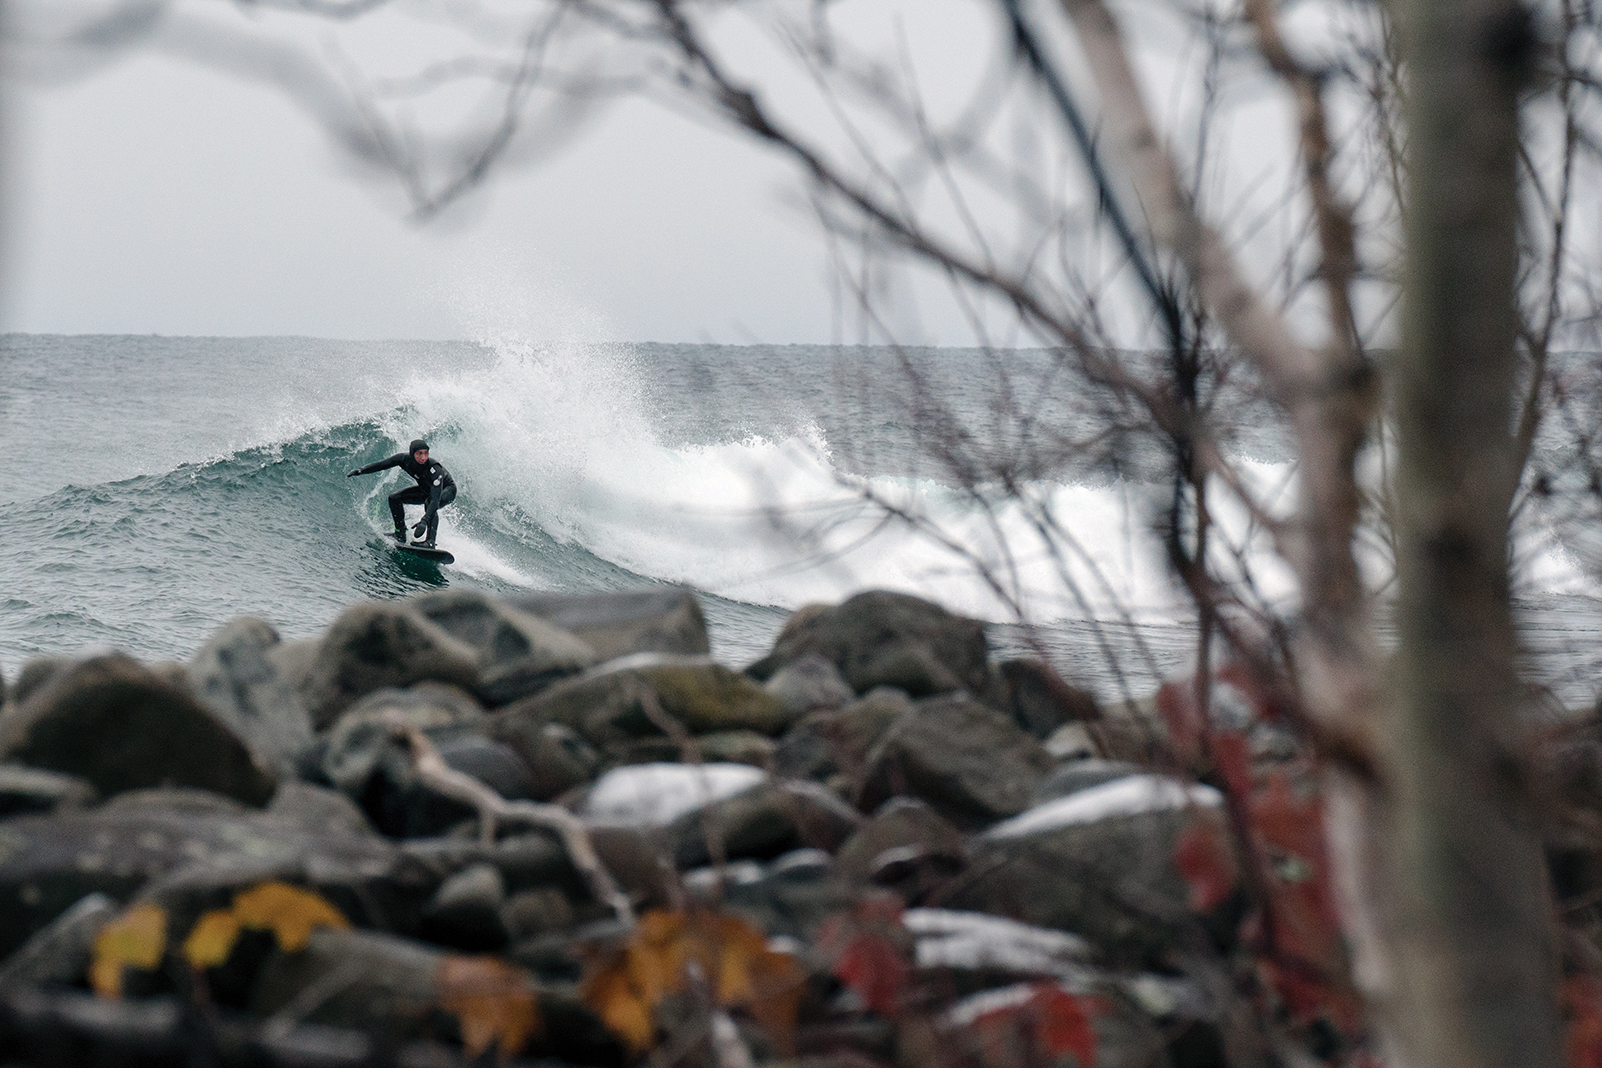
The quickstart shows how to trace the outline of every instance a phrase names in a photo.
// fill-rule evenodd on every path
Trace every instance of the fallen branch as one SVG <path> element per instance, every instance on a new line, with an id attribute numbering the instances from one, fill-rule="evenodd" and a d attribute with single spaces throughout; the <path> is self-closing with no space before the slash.
<path id="1" fill-rule="evenodd" d="M 392 715 L 384 720 L 391 733 L 406 744 L 421 784 L 436 793 L 464 803 L 477 810 L 482 844 L 489 846 L 495 842 L 497 824 L 521 824 L 541 827 L 558 833 L 574 865 L 585 878 L 597 899 L 608 905 L 619 919 L 631 926 L 635 920 L 631 904 L 598 857 L 584 822 L 560 806 L 524 800 L 507 800 L 480 781 L 449 766 L 425 734 Z"/>

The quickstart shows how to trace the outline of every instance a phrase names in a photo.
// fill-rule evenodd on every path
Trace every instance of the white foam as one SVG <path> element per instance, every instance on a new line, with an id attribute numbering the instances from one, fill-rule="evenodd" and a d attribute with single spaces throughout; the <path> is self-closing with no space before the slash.
<path id="1" fill-rule="evenodd" d="M 582 804 L 579 814 L 588 821 L 598 824 L 640 827 L 663 827 L 690 812 L 744 792 L 761 784 L 768 776 L 760 769 L 744 764 L 712 763 L 700 765 L 656 763 L 621 767 L 608 772 L 597 781 Z"/>
<path id="2" fill-rule="evenodd" d="M 1112 817 L 1132 815 L 1146 812 L 1179 810 L 1193 806 L 1216 807 L 1223 804 L 1222 795 L 1214 788 L 1199 784 L 1185 784 L 1163 775 L 1141 774 L 1126 777 L 1047 802 L 990 828 L 983 836 L 988 839 L 1007 839 L 1046 832 L 1070 825 L 1095 822 Z"/>

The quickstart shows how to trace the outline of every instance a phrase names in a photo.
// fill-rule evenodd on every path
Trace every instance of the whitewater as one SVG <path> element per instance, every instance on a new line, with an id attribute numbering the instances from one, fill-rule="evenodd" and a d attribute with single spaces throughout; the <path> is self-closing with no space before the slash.
<path id="1" fill-rule="evenodd" d="M 803 346 L 539 345 L 514 337 L 465 342 L 10 335 L 0 339 L 0 444 L 16 477 L 0 486 L 8 536 L 0 558 L 0 666 L 10 678 L 27 658 L 110 644 L 150 660 L 186 658 L 224 620 L 255 614 L 291 638 L 319 632 L 345 604 L 459 583 L 489 590 L 595 591 L 682 583 L 702 592 L 717 656 L 738 664 L 759 656 L 791 610 L 872 587 L 905 590 L 994 623 L 992 639 L 1004 649 L 1034 644 L 1104 695 L 1182 667 L 1190 652 L 1189 613 L 1153 534 L 1168 500 L 1167 461 L 1159 443 L 1133 435 L 1101 453 L 1053 451 L 1045 428 L 1087 428 L 1096 406 L 1044 354 Z M 1518 581 L 1537 673 L 1570 701 L 1593 700 L 1602 616 L 1595 570 L 1538 516 L 1519 527 Z M 442 513 L 439 541 L 458 561 L 445 569 L 400 556 L 382 543 L 395 474 L 346 480 L 345 471 L 396 452 L 420 434 L 457 480 L 461 496 Z M 1219 558 L 1244 560 L 1265 603 L 1293 604 L 1295 592 L 1259 530 L 1219 491 Z M 1294 494 L 1294 467 L 1270 420 L 1246 418 L 1231 445 L 1246 480 L 1283 511 Z M 1010 495 L 981 479 L 954 477 L 950 446 L 980 458 L 1035 457 Z M 1364 547 L 1365 570 L 1381 586 L 1388 562 L 1377 541 Z"/>

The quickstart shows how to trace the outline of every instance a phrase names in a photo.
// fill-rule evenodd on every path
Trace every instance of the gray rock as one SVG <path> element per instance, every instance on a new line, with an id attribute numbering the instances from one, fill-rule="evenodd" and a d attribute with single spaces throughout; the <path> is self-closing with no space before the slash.
<path id="1" fill-rule="evenodd" d="M 563 724 L 541 722 L 532 716 L 508 715 L 494 717 L 485 729 L 490 736 L 506 745 L 522 759 L 532 778 L 530 796 L 538 800 L 548 800 L 593 779 L 599 769 L 601 761 L 594 749 L 578 732 Z"/>
<path id="2" fill-rule="evenodd" d="M 506 900 L 505 881 L 497 867 L 481 863 L 469 867 L 447 878 L 422 910 L 420 932 L 426 940 L 471 952 L 481 952 L 501 948 L 508 940 L 508 931 L 501 918 L 501 912 Z"/>
<path id="3" fill-rule="evenodd" d="M 1035 786 L 1053 762 L 1042 746 L 1008 718 L 963 693 L 917 701 L 912 712 L 902 715 L 876 742 L 867 757 L 860 800 L 865 807 L 875 807 L 892 796 L 910 795 L 922 798 L 948 819 L 967 824 L 986 823 L 1022 812 L 1032 804 Z"/>
<path id="4" fill-rule="evenodd" d="M 292 774 L 296 757 L 312 745 L 311 719 L 294 688 L 282 679 L 267 654 L 280 641 L 276 630 L 261 620 L 247 617 L 234 620 L 219 630 L 195 656 L 186 669 L 189 689 L 255 752 L 259 763 L 277 768 L 281 774 Z"/>
<path id="5" fill-rule="evenodd" d="M 280 679 L 294 691 L 303 703 L 310 673 L 316 661 L 320 641 L 316 639 L 282 641 L 266 650 L 265 655 Z"/>
<path id="6" fill-rule="evenodd" d="M 95 939 L 101 926 L 121 908 L 113 898 L 100 893 L 89 893 L 35 933 L 0 965 L 0 989 L 76 984 L 82 980 L 88 969 Z"/>
<path id="7" fill-rule="evenodd" d="M 776 747 L 774 739 L 752 730 L 714 732 L 694 737 L 694 745 L 701 760 L 716 763 L 737 763 L 766 768 L 771 764 Z M 627 764 L 680 761 L 686 756 L 679 744 L 664 736 L 631 739 L 606 747 L 603 752 L 607 762 L 615 766 Z"/>
<path id="8" fill-rule="evenodd" d="M 519 892 L 508 897 L 501 910 L 501 921 L 513 940 L 533 938 L 567 930 L 573 925 L 575 918 L 574 910 L 566 895 L 556 888 L 547 886 Z"/>
<path id="9" fill-rule="evenodd" d="M 111 654 L 84 659 L 56 672 L 20 704 L 9 706 L 0 718 L 0 758 L 83 777 L 104 797 L 143 787 L 167 784 L 200 787 L 256 805 L 266 803 L 275 786 L 276 768 L 262 762 L 228 725 L 185 690 L 162 680 L 125 655 Z"/>
<path id="10" fill-rule="evenodd" d="M 13 704 L 21 704 L 33 693 L 61 671 L 71 666 L 74 662 L 71 657 L 36 657 L 25 663 L 16 681 L 10 688 L 7 694 L 7 701 Z"/>
<path id="11" fill-rule="evenodd" d="M 413 916 L 437 882 L 388 843 L 370 836 L 347 836 L 312 833 L 261 813 L 196 813 L 134 806 L 41 816 L 19 816 L 0 823 L 0 959 L 85 895 L 98 892 L 125 902 L 159 882 L 166 887 L 161 901 L 195 911 L 227 904 L 232 889 L 267 878 L 284 878 L 317 886 L 357 921 L 384 926 L 405 922 L 408 908 Z"/>
<path id="12" fill-rule="evenodd" d="M 487 716 L 478 700 L 459 686 L 435 682 L 423 682 L 407 688 L 386 687 L 372 692 L 350 706 L 341 717 L 340 726 L 346 721 L 367 722 L 397 715 L 407 725 L 422 729 L 461 724 L 479 725 L 486 721 Z"/>
<path id="13" fill-rule="evenodd" d="M 455 637 L 411 606 L 391 603 L 370 603 L 348 607 L 333 623 L 318 646 L 316 655 L 303 680 L 301 695 L 318 730 L 325 729 L 361 697 L 385 687 L 405 687 L 427 680 L 447 682 L 471 689 L 478 682 L 479 656 L 477 648 Z"/>
<path id="14" fill-rule="evenodd" d="M 965 835 L 926 804 L 913 798 L 894 798 L 883 806 L 840 847 L 835 859 L 839 876 L 851 885 L 879 885 L 895 889 L 909 902 L 917 902 L 965 867 L 970 849 Z"/>
<path id="15" fill-rule="evenodd" d="M 288 1007 L 302 991 L 312 988 L 327 989 L 328 996 L 308 1008 L 302 1020 L 315 1024 L 380 1031 L 392 1039 L 448 1038 L 446 1020 L 426 1010 L 438 1002 L 433 983 L 445 951 L 409 939 L 365 930 L 321 929 L 314 930 L 305 949 L 295 953 L 275 952 L 259 974 L 247 1010 L 253 1015 L 268 1017 Z"/>
<path id="16" fill-rule="evenodd" d="M 520 594 L 505 598 L 509 604 L 583 639 L 603 662 L 642 651 L 686 655 L 704 655 L 710 652 L 705 620 L 695 594 L 686 588 L 571 595 L 553 594 Z"/>
<path id="17" fill-rule="evenodd" d="M 836 877 L 828 853 L 814 849 L 800 849 L 779 856 L 764 864 L 741 860 L 720 870 L 709 868 L 685 873 L 685 889 L 716 907 L 724 907 L 747 918 L 771 937 L 786 936 L 809 944 L 814 943 L 827 919 L 849 909 L 856 897 L 855 891 Z"/>
<path id="18" fill-rule="evenodd" d="M 902 717 L 913 712 L 914 702 L 902 691 L 883 686 L 837 711 L 814 713 L 787 733 L 777 746 L 774 757 L 774 767 L 777 773 L 792 778 L 826 779 L 837 774 L 859 783 L 866 770 L 869 756 L 876 742 Z"/>
<path id="19" fill-rule="evenodd" d="M 798 717 L 814 711 L 841 707 L 854 699 L 855 693 L 833 663 L 816 654 L 809 654 L 781 667 L 766 681 L 764 688 L 783 703 L 790 712 Z"/>
<path id="20" fill-rule="evenodd" d="M 878 685 L 894 686 L 916 697 L 964 689 L 977 694 L 985 692 L 989 680 L 987 643 L 983 623 L 950 614 L 938 605 L 904 594 L 870 590 L 834 607 L 811 606 L 794 613 L 782 630 L 771 653 L 747 669 L 754 678 L 767 681 L 783 667 L 812 654 L 836 665 L 855 692 L 863 693 Z"/>
<path id="21" fill-rule="evenodd" d="M 949 906 L 1007 916 L 1029 923 L 1081 934 L 1099 947 L 1111 963 L 1160 962 L 1189 918 L 1187 887 L 1173 865 L 1174 842 L 1192 818 L 1205 818 L 1222 804 L 1218 793 L 1208 787 L 1183 785 L 1165 777 L 1147 774 L 1121 778 L 1044 804 L 992 828 L 973 841 L 973 863 L 948 900 Z"/>
<path id="22" fill-rule="evenodd" d="M 449 589 L 420 595 L 410 601 L 417 611 L 455 637 L 478 650 L 479 668 L 475 692 L 493 708 L 534 693 L 560 678 L 580 672 L 598 662 L 596 652 L 582 640 L 544 620 L 470 589 Z"/>
<path id="23" fill-rule="evenodd" d="M 712 834 L 718 835 L 726 859 L 769 858 L 799 848 L 818 848 L 832 853 L 859 827 L 860 816 L 830 791 L 814 783 L 770 781 L 679 816 L 663 833 L 677 867 L 684 869 L 707 863 L 712 859 Z"/>
<path id="24" fill-rule="evenodd" d="M 109 799 L 99 811 L 119 813 L 152 812 L 207 816 L 207 815 L 238 816 L 248 813 L 252 809 L 228 797 L 207 790 L 184 787 L 164 786 L 125 792 Z"/>
<path id="25" fill-rule="evenodd" d="M 782 704 L 749 679 L 706 658 L 644 653 L 609 662 L 579 676 L 559 683 L 540 694 L 506 707 L 497 714 L 496 735 L 526 732 L 530 726 L 554 722 L 569 726 L 599 746 L 631 738 L 662 733 L 648 715 L 645 702 L 651 700 L 692 734 L 747 729 L 770 735 L 782 733 L 793 720 Z"/>
<path id="26" fill-rule="evenodd" d="M 533 775 L 523 760 L 508 745 L 477 734 L 443 738 L 436 746 L 446 765 L 481 781 L 505 799 L 531 799 L 535 788 Z"/>
<path id="27" fill-rule="evenodd" d="M 340 791 L 294 780 L 281 783 L 266 811 L 269 815 L 307 830 L 350 835 L 376 835 L 377 831 L 356 804 Z"/>
<path id="28" fill-rule="evenodd" d="M 86 807 L 96 800 L 96 790 L 85 780 L 75 776 L 12 764 L 0 764 L 0 818 L 20 814 L 58 811 Z"/>
<path id="29" fill-rule="evenodd" d="M 1136 765 L 1126 762 L 1086 758 L 1066 762 L 1059 765 L 1037 783 L 1034 792 L 1034 803 L 1041 803 L 1062 797 L 1130 775 L 1139 774 L 1142 769 Z"/>
<path id="30" fill-rule="evenodd" d="M 515 893 L 556 884 L 573 887 L 576 893 L 583 893 L 583 880 L 572 867 L 563 848 L 552 835 L 541 833 L 522 833 L 501 838 L 488 847 L 476 838 L 454 838 L 438 837 L 407 840 L 397 844 L 407 855 L 430 870 L 436 881 L 443 881 L 458 872 L 480 864 L 492 864 L 499 872 L 508 892 Z"/>
<path id="31" fill-rule="evenodd" d="M 1092 721 L 1099 717 L 1098 705 L 1091 693 L 1069 683 L 1053 668 L 1038 659 L 1021 658 L 1003 661 L 994 667 L 990 691 L 985 695 L 988 703 L 1011 716 L 1022 729 L 1044 741 L 1066 723 Z"/>

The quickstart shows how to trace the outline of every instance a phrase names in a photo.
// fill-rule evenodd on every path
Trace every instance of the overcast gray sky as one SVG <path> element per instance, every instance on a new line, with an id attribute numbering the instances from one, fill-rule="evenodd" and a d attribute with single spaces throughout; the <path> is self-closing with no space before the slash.
<path id="1" fill-rule="evenodd" d="M 433 222 L 414 224 L 394 181 L 361 176 L 323 128 L 277 86 L 217 71 L 250 66 L 216 57 L 229 38 L 296 41 L 332 94 L 340 92 L 330 41 L 370 79 L 413 72 L 433 56 L 457 54 L 458 12 L 493 6 L 491 1 L 396 0 L 352 25 L 301 19 L 223 0 L 13 0 L 11 13 L 74 26 L 84 12 L 143 8 L 179 12 L 102 63 L 71 65 L 7 85 L 5 283 L 0 295 L 0 328 L 34 333 L 301 334 L 336 337 L 474 337 L 511 333 L 533 340 L 816 342 L 859 339 L 831 298 L 830 271 L 820 230 L 801 205 L 796 170 L 744 137 L 691 120 L 653 100 L 625 96 L 585 122 L 579 137 L 536 165 L 502 167 L 486 186 Z M 967 104 L 1003 49 L 994 5 L 967 0 L 862 0 L 827 8 L 852 43 L 878 49 L 913 80 L 937 121 Z M 830 110 L 806 96 L 807 77 L 784 68 L 761 36 L 738 29 L 732 10 L 717 29 L 728 60 L 810 121 Z M 885 306 L 900 341 L 959 345 L 970 340 L 963 309 L 927 277 Z M 1187 96 L 1170 88 L 1186 43 L 1149 21 L 1141 27 L 1154 98 L 1176 108 Z M 1288 125 L 1288 115 L 1236 125 L 1251 142 L 1241 183 L 1273 190 L 1260 174 L 1264 133 Z M 1030 162 L 1050 197 L 1084 183 L 1076 165 L 1052 159 L 1061 142 Z M 1027 250 L 1041 232 L 1031 224 L 990 226 L 1009 209 L 982 202 L 976 210 L 987 226 Z M 1031 137 L 1054 125 L 1031 103 L 1016 124 Z M 185 38 L 170 28 L 186 19 L 209 28 Z"/>
<path id="2" fill-rule="evenodd" d="M 426 226 L 409 222 L 393 188 L 357 177 L 317 125 L 273 88 L 161 57 L 137 46 L 99 71 L 57 84 L 24 83 L 9 90 L 8 280 L 1 313 L 5 330 L 76 333 L 297 334 L 343 337 L 456 337 L 511 330 L 536 337 L 793 342 L 828 341 L 832 324 L 824 252 L 815 228 L 784 196 L 799 187 L 792 172 L 739 137 L 706 128 L 649 101 L 623 100 L 592 121 L 575 143 L 536 167 L 506 169 L 464 205 Z"/>

